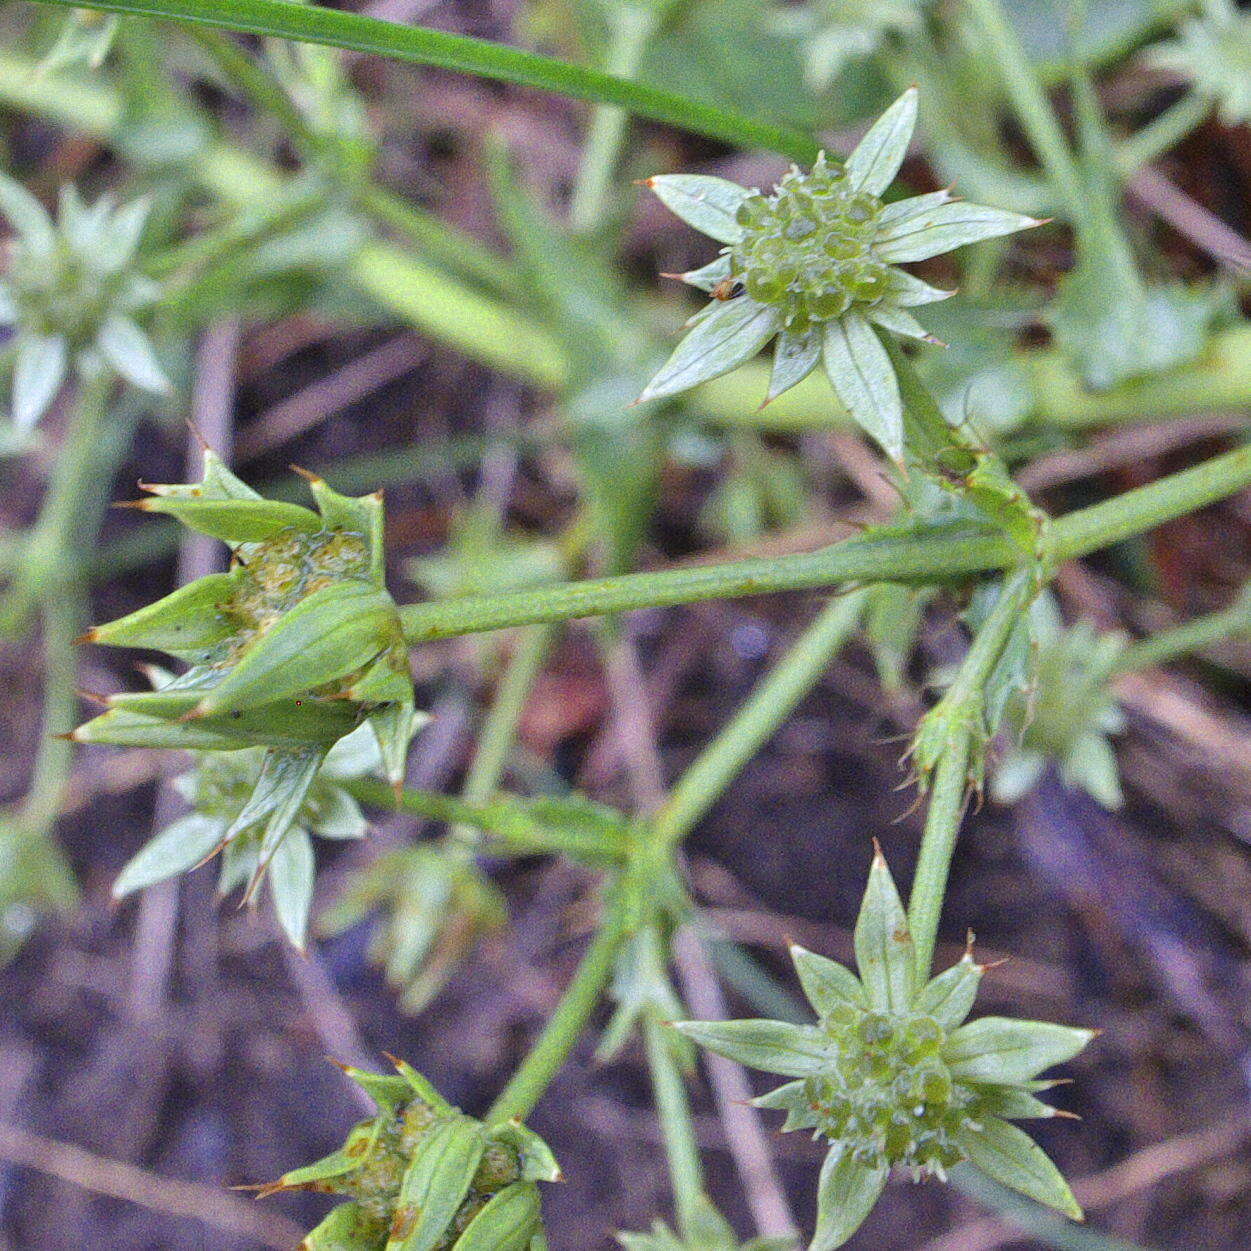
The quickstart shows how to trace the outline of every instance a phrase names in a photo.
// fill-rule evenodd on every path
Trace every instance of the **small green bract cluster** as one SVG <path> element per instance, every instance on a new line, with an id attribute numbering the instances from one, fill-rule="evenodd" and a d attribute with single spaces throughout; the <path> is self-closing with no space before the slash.
<path id="1" fill-rule="evenodd" d="M 831 165 L 823 153 L 807 175 L 792 167 L 771 194 L 754 193 L 737 209 L 736 220 L 743 229 L 742 237 L 729 250 L 731 275 L 742 280 L 749 296 L 760 303 L 777 306 L 784 313 L 786 330 L 802 334 L 811 324 L 841 317 L 854 304 L 873 305 L 885 295 L 889 286 L 889 267 L 874 256 L 873 246 L 882 205 L 878 196 L 853 188 L 844 170 Z"/>
<path id="2" fill-rule="evenodd" d="M 516 1121 L 489 1127 L 452 1107 L 412 1067 L 396 1060 L 397 1076 L 384 1076 L 349 1068 L 344 1071 L 370 1094 L 379 1112 L 354 1126 L 342 1148 L 314 1164 L 288 1173 L 277 1182 L 260 1188 L 262 1196 L 294 1189 L 347 1197 L 306 1239 L 301 1251 L 378 1251 L 421 1247 L 423 1251 L 528 1251 L 542 1227 L 537 1182 L 560 1180 L 559 1167 L 544 1141 Z"/>
<path id="3" fill-rule="evenodd" d="M 854 936 L 859 977 L 840 964 L 795 946 L 791 950 L 800 982 L 819 1019 L 809 1026 L 776 1021 L 681 1022 L 676 1027 L 697 1043 L 744 1064 L 793 1079 L 755 1101 L 758 1106 L 787 1112 L 784 1130 L 810 1129 L 831 1143 L 819 1183 L 817 1227 L 809 1251 L 832 1251 L 848 1240 L 872 1210 L 894 1165 L 909 1169 L 915 1180 L 930 1174 L 944 1180 L 951 1167 L 966 1160 L 998 1182 L 1077 1218 L 1081 1213 L 1063 1177 L 1037 1144 L 1009 1121 L 1057 1115 L 1035 1095 L 1052 1083 L 1037 1080 L 1041 1071 L 1072 1058 L 1091 1040 L 1091 1031 L 1042 1022 L 989 1017 L 967 1022 L 983 972 L 969 951 L 959 963 L 926 982 L 921 975 L 904 908 L 880 851 L 872 867 Z"/>

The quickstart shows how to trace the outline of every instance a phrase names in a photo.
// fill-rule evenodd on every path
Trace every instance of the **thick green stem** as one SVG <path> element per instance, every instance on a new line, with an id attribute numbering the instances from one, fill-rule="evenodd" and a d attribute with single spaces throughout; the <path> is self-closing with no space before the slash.
<path id="1" fill-rule="evenodd" d="M 627 113 L 619 107 L 599 105 L 595 108 L 582 155 L 569 209 L 570 224 L 575 231 L 588 232 L 598 225 L 602 217 L 613 173 L 618 160 L 625 133 Z M 656 11 L 645 5 L 637 5 L 628 1 L 614 6 L 611 19 L 612 33 L 605 67 L 607 72 L 624 79 L 633 79 L 656 22 Z"/>
<path id="2" fill-rule="evenodd" d="M 884 534 L 855 538 L 808 553 L 633 574 L 488 596 L 465 597 L 444 603 L 425 603 L 401 608 L 405 637 L 412 643 L 520 625 L 576 619 L 647 607 L 670 606 L 704 600 L 882 581 L 936 584 L 1015 565 L 1021 553 L 1008 539 L 994 533 L 960 530 L 915 537 Z M 1251 448 L 1241 448 L 1057 520 L 1050 526 L 1051 556 L 1058 562 L 1082 556 L 1210 504 L 1251 485 Z"/>
<path id="3" fill-rule="evenodd" d="M 818 150 L 815 141 L 803 133 L 762 122 L 685 97 L 521 50 L 443 31 L 405 25 L 313 4 L 293 4 L 285 0 L 84 0 L 38 0 L 42 3 L 174 20 L 256 35 L 286 38 L 470 74 L 586 100 L 619 106 L 639 115 L 737 145 L 773 150 L 802 162 L 812 162 Z"/>
<path id="4" fill-rule="evenodd" d="M 491 1123 L 525 1118 L 542 1096 L 576 1044 L 598 1002 L 611 974 L 619 948 L 627 933 L 621 908 L 615 903 L 610 905 L 599 930 L 587 950 L 573 978 L 534 1045 L 484 1118 Z"/>
<path id="5" fill-rule="evenodd" d="M 814 685 L 859 624 L 865 601 L 865 593 L 856 591 L 836 599 L 825 608 L 761 682 L 731 720 L 677 781 L 652 824 L 656 839 L 673 847 L 700 820 L 729 784 Z"/>
<path id="6" fill-rule="evenodd" d="M 679 1228 L 685 1227 L 687 1217 L 696 1207 L 704 1189 L 703 1171 L 684 1082 L 665 1034 L 666 1026 L 649 1015 L 644 1022 L 644 1040 L 658 1116 L 663 1136 Z"/>

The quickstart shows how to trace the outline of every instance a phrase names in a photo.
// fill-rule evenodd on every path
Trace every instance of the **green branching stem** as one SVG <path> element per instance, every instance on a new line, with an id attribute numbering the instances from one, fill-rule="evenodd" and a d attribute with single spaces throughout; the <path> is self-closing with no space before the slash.
<path id="1" fill-rule="evenodd" d="M 316 4 L 296 5 L 283 0 L 86 0 L 38 0 L 43 3 L 185 22 L 253 35 L 292 39 L 464 73 L 619 107 L 633 113 L 735 145 L 770 150 L 808 164 L 816 158 L 817 146 L 812 137 L 788 128 L 775 126 L 669 92 L 511 47 L 431 29 L 408 26 Z"/>
<path id="2" fill-rule="evenodd" d="M 666 1025 L 649 1015 L 643 1025 L 644 1041 L 659 1121 L 663 1137 L 674 1200 L 680 1227 L 685 1225 L 685 1216 L 696 1208 L 704 1186 L 703 1171 L 686 1089 L 671 1046 L 665 1035 Z"/>
<path id="3" fill-rule="evenodd" d="M 606 913 L 574 976 L 532 1048 L 484 1118 L 491 1123 L 525 1118 L 543 1095 L 572 1050 L 587 1024 L 611 975 L 618 951 L 627 933 L 623 895 L 617 893 L 608 905 Z"/>
<path id="4" fill-rule="evenodd" d="M 1021 553 L 1006 537 L 989 530 L 963 529 L 919 535 L 891 533 L 854 538 L 808 553 L 623 575 L 513 592 L 412 605 L 400 609 L 406 638 L 415 643 L 520 625 L 576 619 L 638 609 L 800 589 L 831 588 L 882 581 L 933 584 L 964 579 L 1015 565 Z M 1251 448 L 1240 448 L 1054 521 L 1050 526 L 1051 556 L 1057 563 L 1084 555 L 1211 504 L 1251 485 Z"/>
<path id="5" fill-rule="evenodd" d="M 1165 664 L 1175 659 L 1194 653 L 1231 637 L 1251 635 L 1251 584 L 1247 584 L 1232 604 L 1224 609 L 1195 618 L 1170 629 L 1162 630 L 1127 647 L 1117 663 L 1114 673 L 1129 673 Z"/>

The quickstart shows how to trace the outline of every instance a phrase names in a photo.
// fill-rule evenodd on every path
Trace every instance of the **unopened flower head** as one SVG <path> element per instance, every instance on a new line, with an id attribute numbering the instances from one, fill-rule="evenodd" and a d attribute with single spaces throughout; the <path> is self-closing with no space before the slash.
<path id="1" fill-rule="evenodd" d="M 107 195 L 86 206 L 72 186 L 61 191 L 58 219 L 54 222 L 35 198 L 17 183 L 0 174 L 0 212 L 15 229 L 0 283 L 0 324 L 15 327 L 11 404 L 12 421 L 21 429 L 31 427 L 51 404 L 72 369 L 86 377 L 108 369 L 139 388 L 158 395 L 171 389 L 150 342 L 134 317 L 155 301 L 161 288 L 136 270 L 136 255 L 150 206 L 145 199 L 119 206 Z"/>
<path id="2" fill-rule="evenodd" d="M 342 1148 L 314 1164 L 290 1172 L 275 1183 L 259 1188 L 262 1196 L 296 1189 L 338 1195 L 347 1198 L 301 1244 L 310 1251 L 382 1251 L 387 1247 L 419 1247 L 434 1251 L 527 1251 L 542 1225 L 537 1182 L 559 1181 L 560 1169 L 545 1142 L 516 1121 L 488 1127 L 448 1104 L 423 1077 L 402 1061 L 396 1061 L 397 1075 L 385 1076 L 350 1068 L 344 1071 L 372 1097 L 379 1112 L 353 1128 Z"/>
<path id="3" fill-rule="evenodd" d="M 1040 1022 L 988 1017 L 966 1023 L 983 971 L 970 954 L 928 983 L 920 976 L 904 910 L 886 863 L 876 856 L 854 934 L 859 977 L 840 964 L 798 947 L 791 949 L 799 979 L 819 1019 L 809 1026 L 770 1021 L 682 1022 L 676 1027 L 702 1046 L 751 1066 L 793 1079 L 755 1102 L 760 1106 L 787 1112 L 784 1130 L 809 1129 L 831 1143 L 821 1177 L 814 1247 L 830 1251 L 850 1238 L 874 1206 L 893 1166 L 902 1166 L 916 1178 L 929 1175 L 945 1178 L 950 1167 L 967 1160 L 997 1181 L 1075 1217 L 1081 1213 L 1060 1173 L 1035 1143 L 1009 1120 L 1057 1115 L 1035 1095 L 1050 1084 L 1037 1079 L 1040 1072 L 1077 1054 L 1092 1037 L 1091 1031 Z"/>
<path id="4" fill-rule="evenodd" d="M 745 188 L 723 179 L 699 175 L 660 175 L 646 184 L 682 219 L 726 245 L 718 259 L 680 277 L 711 295 L 714 301 L 691 321 L 688 334 L 639 398 L 649 400 L 674 395 L 737 368 L 777 337 L 768 400 L 798 384 L 823 361 L 834 389 L 855 420 L 897 460 L 903 457 L 903 409 L 894 369 L 877 331 L 933 342 L 909 309 L 951 296 L 896 267 L 902 263 L 923 260 L 979 240 L 1007 234 L 1039 223 L 1022 215 L 959 201 L 944 190 L 886 204 L 882 198 L 902 164 L 916 124 L 917 92 L 910 88 L 881 116 L 840 168 L 822 154 L 809 172 L 792 169 L 770 194 Z"/>

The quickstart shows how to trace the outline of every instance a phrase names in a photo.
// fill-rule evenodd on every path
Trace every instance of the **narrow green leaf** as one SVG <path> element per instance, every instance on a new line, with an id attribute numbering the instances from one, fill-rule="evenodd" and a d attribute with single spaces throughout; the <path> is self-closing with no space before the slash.
<path id="1" fill-rule="evenodd" d="M 871 1007 L 886 1012 L 903 1012 L 911 1006 L 915 991 L 916 957 L 902 902 L 884 858 L 879 851 L 874 858 L 854 932 L 854 945 L 858 969 Z"/>
<path id="2" fill-rule="evenodd" d="M 279 619 L 267 632 L 246 649 L 237 663 L 197 707 L 202 714 L 236 711 L 297 696 L 344 677 L 370 661 L 389 643 L 388 630 L 395 618 L 394 605 L 386 593 L 363 581 L 344 581 L 326 586 L 305 597 Z"/>
<path id="3" fill-rule="evenodd" d="M 808 1251 L 834 1251 L 845 1244 L 861 1226 L 875 1205 L 885 1186 L 890 1170 L 886 1164 L 868 1166 L 857 1161 L 851 1152 L 836 1145 L 826 1155 L 819 1178 L 817 1204 L 817 1225 Z"/>
<path id="4" fill-rule="evenodd" d="M 961 201 L 950 201 L 898 221 L 880 230 L 874 245 L 875 253 L 886 262 L 899 263 L 921 261 L 971 243 L 1012 233 L 1043 224 L 1036 219 L 1008 211 Z"/>
<path id="5" fill-rule="evenodd" d="M 273 844 L 267 849 L 271 855 L 278 842 L 292 826 L 325 753 L 316 749 L 307 749 L 301 752 L 285 752 L 271 748 L 264 756 L 260 773 L 246 802 L 225 832 L 224 839 L 229 842 L 265 822 L 266 828 L 263 840 Z"/>
<path id="6" fill-rule="evenodd" d="M 226 822 L 196 813 L 190 813 L 175 821 L 152 839 L 127 863 L 113 883 L 111 894 L 117 899 L 190 870 L 211 854 L 221 842 Z"/>
<path id="7" fill-rule="evenodd" d="M 821 1032 L 813 1027 L 768 1020 L 736 1020 L 732 1021 L 688 1021 L 675 1023 L 675 1028 L 697 1044 L 749 1067 L 790 1077 L 805 1077 L 819 1074 L 829 1068 L 831 1061 L 830 1044 Z"/>
<path id="8" fill-rule="evenodd" d="M 958 1142 L 972 1164 L 996 1181 L 1045 1205 L 1056 1209 L 1076 1220 L 1082 1220 L 1083 1214 L 1067 1183 L 1055 1165 L 1043 1151 L 1024 1131 L 996 1117 L 987 1117 L 978 1129 L 966 1126 L 958 1136 Z"/>
<path id="9" fill-rule="evenodd" d="M 231 598 L 241 571 L 209 575 L 199 578 L 157 601 L 126 616 L 96 627 L 88 633 L 89 641 L 104 645 L 149 648 L 187 659 L 231 636 L 238 625 L 219 607 Z"/>
<path id="10" fill-rule="evenodd" d="M 891 185 L 903 162 L 916 125 L 918 90 L 911 86 L 894 102 L 872 126 L 847 159 L 845 166 L 850 183 L 854 188 L 879 196 Z"/>
<path id="11" fill-rule="evenodd" d="M 324 527 L 317 514 L 301 506 L 281 501 L 258 499 L 253 500 L 217 498 L 171 492 L 167 494 L 155 494 L 132 505 L 139 510 L 172 516 L 191 529 L 232 544 L 264 541 L 289 528 L 313 534 Z"/>
<path id="12" fill-rule="evenodd" d="M 151 343 L 147 336 L 134 321 L 127 317 L 115 315 L 107 319 L 98 332 L 96 342 L 104 356 L 122 378 L 137 388 L 157 394 L 169 394 L 172 388 L 157 358 Z"/>
<path id="13" fill-rule="evenodd" d="M 961 1027 L 948 1038 L 942 1053 L 955 1078 L 1005 1084 L 1032 1079 L 1044 1070 L 1072 1059 L 1093 1039 L 1094 1031 L 1047 1022 L 1028 1021 L 997 1017 L 984 1017 Z"/>
<path id="14" fill-rule="evenodd" d="M 306 805 L 305 822 L 312 831 L 322 837 L 341 840 L 361 839 L 368 831 L 368 823 L 360 807 L 352 797 L 339 787 L 319 784 L 313 790 Z M 324 777 L 324 769 L 318 779 L 319 783 Z"/>
<path id="15" fill-rule="evenodd" d="M 815 369 L 821 357 L 822 335 L 818 328 L 812 327 L 800 336 L 784 330 L 778 334 L 766 402 L 770 402 L 789 389 L 801 382 Z"/>
<path id="16" fill-rule="evenodd" d="M 270 858 L 267 877 L 276 915 L 283 930 L 294 947 L 301 951 L 305 950 L 308 920 L 312 903 L 315 878 L 315 858 L 311 839 L 305 830 L 297 827 L 288 830 L 278 843 Z"/>
<path id="17" fill-rule="evenodd" d="M 1051 1119 L 1057 1115 L 1056 1109 L 1038 1099 L 1032 1094 L 1018 1087 L 1010 1086 L 992 1087 L 983 1085 L 979 1090 L 979 1115 L 988 1114 L 1007 1120 L 1022 1119 Z"/>
<path id="18" fill-rule="evenodd" d="M 315 4 L 293 4 L 286 0 L 85 0 L 49 0 L 55 4 L 183 21 L 252 34 L 292 39 L 389 57 L 403 62 L 433 66 L 620 107 L 632 113 L 737 145 L 775 151 L 802 162 L 815 160 L 816 146 L 806 134 L 772 125 L 634 81 L 502 45 L 429 28 L 409 26 Z"/>
<path id="19" fill-rule="evenodd" d="M 437 1124 L 422 1141 L 402 1182 L 386 1251 L 432 1251 L 441 1241 L 466 1195 L 485 1148 L 485 1141 L 480 1124 L 462 1115 Z"/>
<path id="20" fill-rule="evenodd" d="M 789 951 L 805 995 L 819 1016 L 825 1017 L 840 1007 L 864 1008 L 868 1003 L 864 987 L 852 971 L 841 964 L 793 943 Z"/>
<path id="21" fill-rule="evenodd" d="M 727 373 L 755 356 L 776 332 L 779 325 L 779 315 L 775 309 L 744 296 L 733 300 L 714 301 L 680 343 L 667 363 L 651 381 L 639 397 L 639 403 L 675 394 Z"/>
<path id="22" fill-rule="evenodd" d="M 672 212 L 694 228 L 722 243 L 733 244 L 742 237 L 743 229 L 736 219 L 737 210 L 754 192 L 724 178 L 693 174 L 655 175 L 645 183 Z"/>
<path id="23" fill-rule="evenodd" d="M 974 1004 L 984 969 L 973 960 L 971 954 L 966 954 L 960 961 L 931 980 L 920 992 L 917 1002 L 917 1009 L 935 1018 L 945 1031 L 953 1031 L 965 1020 Z"/>
<path id="24" fill-rule="evenodd" d="M 17 336 L 12 385 L 11 414 L 14 425 L 23 430 L 31 428 L 51 405 L 65 380 L 68 364 L 68 347 L 65 339 L 58 335 L 41 335 L 24 332 Z"/>
<path id="25" fill-rule="evenodd" d="M 455 1251 L 526 1251 L 540 1218 L 541 1207 L 538 1189 L 532 1182 L 523 1181 L 512 1184 L 493 1196 L 486 1205 L 471 1221 L 455 1244 Z"/>
<path id="26" fill-rule="evenodd" d="M 834 390 L 858 425 L 876 441 L 894 459 L 901 460 L 903 455 L 904 421 L 899 386 L 888 356 L 872 328 L 860 315 L 852 312 L 826 325 L 823 349 L 824 364 Z"/>

